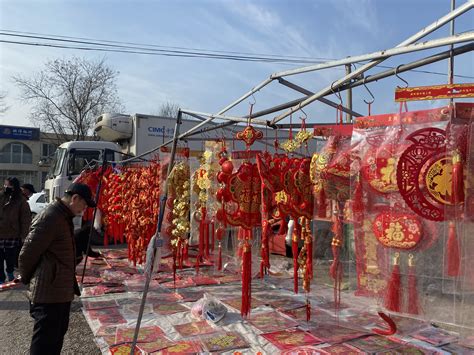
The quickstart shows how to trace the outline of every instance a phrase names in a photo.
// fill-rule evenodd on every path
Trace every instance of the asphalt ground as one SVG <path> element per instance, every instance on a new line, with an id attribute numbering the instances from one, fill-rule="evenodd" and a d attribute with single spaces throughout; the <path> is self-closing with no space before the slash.
<path id="1" fill-rule="evenodd" d="M 8 290 L 0 291 L 0 354 L 29 354 L 29 351 L 33 327 L 33 320 L 29 314 L 29 304 L 26 294 L 27 286 L 21 285 Z M 101 354 L 101 353 L 94 341 L 94 337 L 81 310 L 82 305 L 80 299 L 76 298 L 71 307 L 69 328 L 66 334 L 62 350 L 62 354 Z"/>

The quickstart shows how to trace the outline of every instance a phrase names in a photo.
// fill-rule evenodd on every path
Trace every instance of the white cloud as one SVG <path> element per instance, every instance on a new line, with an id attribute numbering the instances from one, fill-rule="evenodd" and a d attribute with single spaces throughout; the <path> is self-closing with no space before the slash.
<path id="1" fill-rule="evenodd" d="M 365 30 L 368 34 L 375 33 L 380 29 L 379 26 L 375 9 L 375 4 L 373 0 L 339 0 L 330 2 L 340 14 L 338 22 L 348 24 L 359 28 Z"/>

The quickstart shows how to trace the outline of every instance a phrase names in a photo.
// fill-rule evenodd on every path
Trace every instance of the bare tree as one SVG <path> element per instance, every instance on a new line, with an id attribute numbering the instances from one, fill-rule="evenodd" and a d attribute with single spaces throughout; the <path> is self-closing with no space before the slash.
<path id="1" fill-rule="evenodd" d="M 6 98 L 7 94 L 6 92 L 0 91 L 0 115 L 2 115 L 7 111 L 9 107 L 7 106 L 5 102 L 5 98 Z"/>
<path id="2" fill-rule="evenodd" d="M 30 78 L 26 78 L 19 76 L 12 78 L 22 91 L 21 98 L 26 101 L 34 103 L 30 118 L 33 123 L 46 131 L 55 133 L 59 144 L 67 140 L 71 135 L 77 140 L 84 140 L 91 131 L 96 117 L 106 111 L 122 111 L 123 108 L 117 95 L 116 78 L 119 73 L 113 70 L 105 64 L 105 59 L 93 61 L 82 58 L 73 57 L 72 59 L 57 59 L 46 63 L 44 68 Z"/>
<path id="3" fill-rule="evenodd" d="M 178 104 L 171 102 L 167 102 L 162 104 L 161 105 L 158 112 L 158 116 L 176 118 L 180 107 Z"/>

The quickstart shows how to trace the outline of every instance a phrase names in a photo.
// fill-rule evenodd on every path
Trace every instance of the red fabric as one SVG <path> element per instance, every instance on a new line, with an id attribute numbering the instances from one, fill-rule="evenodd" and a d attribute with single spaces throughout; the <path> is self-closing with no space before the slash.
<path id="1" fill-rule="evenodd" d="M 399 264 L 393 266 L 392 273 L 388 285 L 385 302 L 385 306 L 388 310 L 396 312 L 400 312 L 401 306 L 400 307 L 401 295 L 401 278 Z"/>
<path id="2" fill-rule="evenodd" d="M 448 237 L 446 249 L 447 269 L 447 275 L 454 277 L 459 276 L 460 270 L 460 248 L 456 229 L 456 225 L 454 221 L 450 221 L 449 226 Z"/>

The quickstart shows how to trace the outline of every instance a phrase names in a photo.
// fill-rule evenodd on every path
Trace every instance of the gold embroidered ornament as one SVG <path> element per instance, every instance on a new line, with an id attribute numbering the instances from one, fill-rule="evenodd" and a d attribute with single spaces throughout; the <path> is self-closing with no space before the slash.
<path id="1" fill-rule="evenodd" d="M 169 185 L 170 191 L 169 190 L 170 196 L 174 196 L 172 214 L 172 230 L 171 234 L 172 236 L 171 243 L 172 247 L 177 248 L 180 241 L 186 240 L 190 229 L 190 226 L 188 216 L 190 205 L 190 194 L 189 171 L 188 165 L 181 161 L 180 163 L 176 164 L 169 177 L 170 181 Z"/>

